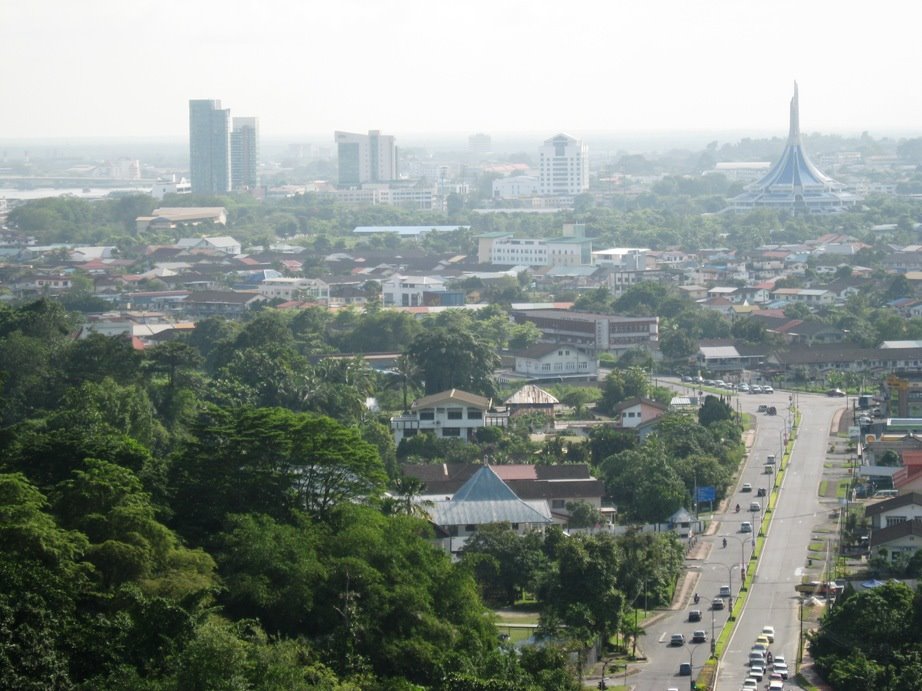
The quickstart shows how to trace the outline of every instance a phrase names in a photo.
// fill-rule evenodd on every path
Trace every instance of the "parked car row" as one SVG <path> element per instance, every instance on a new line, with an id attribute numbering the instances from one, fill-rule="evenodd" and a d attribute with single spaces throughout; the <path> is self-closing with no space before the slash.
<path id="1" fill-rule="evenodd" d="M 705 379 L 700 376 L 684 375 L 680 378 L 684 383 L 697 384 L 746 393 L 759 394 L 770 394 L 775 392 L 771 385 L 766 385 L 750 384 L 745 382 L 739 383 L 727 382 L 720 379 Z"/>

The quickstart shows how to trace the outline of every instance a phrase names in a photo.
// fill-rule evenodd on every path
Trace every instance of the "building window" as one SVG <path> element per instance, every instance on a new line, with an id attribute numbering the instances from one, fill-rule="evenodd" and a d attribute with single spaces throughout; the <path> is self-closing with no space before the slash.
<path id="1" fill-rule="evenodd" d="M 471 533 L 476 531 L 476 526 L 473 524 L 468 524 L 466 525 L 465 526 L 465 532 Z"/>
<path id="2" fill-rule="evenodd" d="M 434 416 L 434 411 L 430 410 L 424 410 L 419 412 L 419 420 L 424 421 L 430 421 L 434 420 L 435 414 Z"/>
<path id="3" fill-rule="evenodd" d="M 447 412 L 447 419 L 452 420 L 459 420 L 463 419 L 463 409 L 449 409 Z"/>
<path id="4" fill-rule="evenodd" d="M 553 499 L 551 503 L 551 509 L 565 509 L 565 500 L 561 499 Z"/>
<path id="5" fill-rule="evenodd" d="M 461 432 L 460 428 L 454 427 L 446 427 L 442 429 L 442 437 L 461 437 Z"/>
<path id="6" fill-rule="evenodd" d="M 483 411 L 476 409 L 471 409 L 469 408 L 467 412 L 467 418 L 470 420 L 483 420 Z"/>
<path id="7" fill-rule="evenodd" d="M 886 527 L 888 527 L 902 523 L 906 521 L 906 516 L 886 516 Z"/>

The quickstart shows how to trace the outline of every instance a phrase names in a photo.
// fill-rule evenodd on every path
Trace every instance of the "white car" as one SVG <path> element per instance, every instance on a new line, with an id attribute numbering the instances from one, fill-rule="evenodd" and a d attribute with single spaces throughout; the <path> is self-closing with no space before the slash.
<path id="1" fill-rule="evenodd" d="M 762 681 L 765 671 L 763 667 L 759 665 L 751 665 L 748 674 L 759 681 Z"/>
<path id="2" fill-rule="evenodd" d="M 775 631 L 773 626 L 763 626 L 761 635 L 767 636 L 766 637 L 770 643 L 774 642 Z"/>
<path id="3" fill-rule="evenodd" d="M 758 681 L 751 677 L 747 677 L 744 681 L 741 689 L 745 691 L 757 691 L 758 687 Z"/>
<path id="4" fill-rule="evenodd" d="M 772 669 L 773 673 L 780 674 L 783 680 L 788 679 L 788 669 L 785 663 L 781 663 L 773 662 Z"/>
<path id="5" fill-rule="evenodd" d="M 753 528 L 751 522 L 747 521 L 743 521 L 740 525 L 739 531 L 743 533 L 753 533 Z"/>
<path id="6" fill-rule="evenodd" d="M 766 394 L 770 394 L 774 393 L 774 390 L 772 386 L 768 385 L 762 387 L 762 393 Z"/>

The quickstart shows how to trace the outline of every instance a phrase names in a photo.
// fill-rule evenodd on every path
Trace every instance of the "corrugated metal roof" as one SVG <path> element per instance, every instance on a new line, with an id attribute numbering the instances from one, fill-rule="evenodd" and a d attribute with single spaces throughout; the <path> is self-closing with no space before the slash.
<path id="1" fill-rule="evenodd" d="M 553 521 L 546 501 L 526 501 L 515 499 L 516 500 L 478 501 L 459 501 L 439 502 L 430 510 L 430 517 L 435 524 L 440 526 L 459 525 L 480 525 L 505 522 L 517 524 L 548 524 Z"/>
<path id="2" fill-rule="evenodd" d="M 504 401 L 506 405 L 555 405 L 559 403 L 558 399 L 546 391 L 535 385 L 525 385 Z"/>

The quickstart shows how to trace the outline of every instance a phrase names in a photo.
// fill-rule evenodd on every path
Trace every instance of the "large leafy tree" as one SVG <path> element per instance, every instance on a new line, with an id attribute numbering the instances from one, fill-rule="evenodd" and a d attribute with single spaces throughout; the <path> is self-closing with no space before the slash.
<path id="1" fill-rule="evenodd" d="M 36 690 L 54 688 L 68 688 L 71 684 L 68 654 L 78 630 L 77 605 L 87 585 L 90 571 L 81 559 L 89 543 L 81 533 L 60 528 L 48 512 L 48 504 L 44 495 L 21 474 L 1 474 L 0 479 L 0 688 Z"/>
<path id="2" fill-rule="evenodd" d="M 437 327 L 426 331 L 416 337 L 407 349 L 407 355 L 419 366 L 425 385 L 425 392 L 429 394 L 456 388 L 482 395 L 492 395 L 494 388 L 491 376 L 499 361 L 498 357 L 486 342 L 478 339 L 473 333 L 450 327 Z"/>
<path id="3" fill-rule="evenodd" d="M 486 601 L 498 605 L 512 605 L 527 590 L 534 590 L 540 575 L 546 567 L 542 536 L 536 532 L 520 534 L 508 524 L 488 524 L 480 528 L 465 544 L 462 563 L 473 571 L 481 587 Z"/>
<path id="4" fill-rule="evenodd" d="M 211 408 L 203 413 L 195 428 L 195 439 L 188 444 L 173 467 L 171 482 L 175 490 L 176 521 L 182 532 L 198 540 L 219 532 L 227 514 L 262 513 L 281 521 L 290 521 L 293 511 L 302 510 L 321 519 L 338 503 L 357 500 L 372 500 L 381 492 L 386 482 L 386 475 L 378 451 L 363 439 L 358 429 L 344 426 L 329 418 L 277 408 L 244 408 L 233 410 Z"/>

